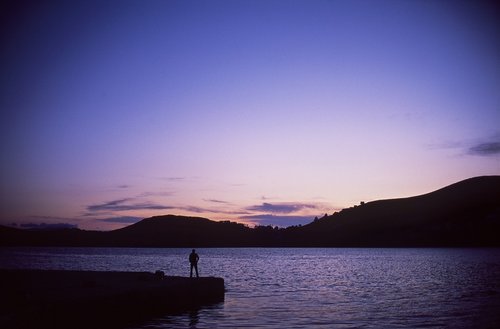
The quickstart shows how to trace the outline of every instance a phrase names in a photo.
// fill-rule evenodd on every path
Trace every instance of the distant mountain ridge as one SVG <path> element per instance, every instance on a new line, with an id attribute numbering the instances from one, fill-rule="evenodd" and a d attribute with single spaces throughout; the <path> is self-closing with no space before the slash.
<path id="1" fill-rule="evenodd" d="M 468 247 L 491 246 L 500 247 L 500 176 L 482 176 L 464 180 L 430 193 L 407 198 L 380 200 L 345 209 L 335 214 L 318 219 L 306 225 L 278 229 L 268 226 L 251 228 L 235 222 L 217 222 L 205 218 L 168 215 L 151 217 L 121 229 L 105 232 L 68 229 L 53 231 L 30 231 L 4 227 L 0 227 L 0 245 L 63 246 L 184 247 L 377 247 Z"/>

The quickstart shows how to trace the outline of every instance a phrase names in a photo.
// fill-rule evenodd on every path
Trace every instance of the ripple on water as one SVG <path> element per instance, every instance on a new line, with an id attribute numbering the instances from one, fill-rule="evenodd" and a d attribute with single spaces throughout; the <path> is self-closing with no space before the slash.
<path id="1" fill-rule="evenodd" d="M 225 302 L 188 313 L 156 319 L 143 324 L 139 328 L 302 328 L 306 327 L 327 328 L 495 328 L 500 326 L 500 249 L 286 249 L 244 248 L 240 249 L 200 249 L 200 271 L 202 276 L 224 276 L 227 289 Z M 0 252 L 0 266 L 4 268 L 30 268 L 88 270 L 145 271 L 163 270 L 169 275 L 187 275 L 189 271 L 187 260 L 188 249 L 78 248 L 2 248 Z"/>

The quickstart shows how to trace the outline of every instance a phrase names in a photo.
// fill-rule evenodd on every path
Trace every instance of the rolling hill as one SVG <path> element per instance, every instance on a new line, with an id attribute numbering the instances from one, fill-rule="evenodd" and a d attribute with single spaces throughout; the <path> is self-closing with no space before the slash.
<path id="1" fill-rule="evenodd" d="M 428 194 L 406 198 L 374 201 L 355 207 L 343 210 L 331 216 L 325 217 L 305 226 L 301 234 L 304 243 L 311 243 L 313 245 L 360 246 L 500 246 L 500 176 L 484 176 L 465 180 Z"/>
<path id="2" fill-rule="evenodd" d="M 330 216 L 326 216 L 303 226 L 294 226 L 280 229 L 269 227 L 250 228 L 242 224 L 231 222 L 218 222 L 203 218 L 168 215 L 151 217 L 121 229 L 105 232 L 68 229 L 49 231 L 29 231 L 0 226 L 0 245 L 61 246 L 168 247 L 370 247 L 472 247 L 493 246 L 500 247 L 500 176 L 483 176 L 465 180 L 430 193 L 413 197 L 375 201 L 345 209 Z"/>

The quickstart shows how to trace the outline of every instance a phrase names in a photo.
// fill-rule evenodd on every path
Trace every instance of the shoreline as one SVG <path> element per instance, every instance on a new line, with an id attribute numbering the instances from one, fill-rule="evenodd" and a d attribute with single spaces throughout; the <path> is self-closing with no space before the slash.
<path id="1" fill-rule="evenodd" d="M 224 301 L 224 282 L 223 278 L 209 277 L 192 278 L 169 276 L 147 272 L 111 272 L 48 270 L 18 270 L 0 269 L 0 287 L 3 296 L 0 302 L 0 326 L 6 328 L 83 328 L 96 327 L 119 328 L 159 316 L 192 310 L 205 305 L 217 304 Z"/>

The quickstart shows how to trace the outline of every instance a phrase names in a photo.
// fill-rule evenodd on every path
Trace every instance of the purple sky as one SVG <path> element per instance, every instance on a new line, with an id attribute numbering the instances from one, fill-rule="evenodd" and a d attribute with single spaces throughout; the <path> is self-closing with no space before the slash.
<path id="1" fill-rule="evenodd" d="M 308 223 L 315 217 L 366 201 L 423 194 L 469 177 L 500 174 L 500 7 L 481 1 L 165 1 L 127 1 L 11 1 L 0 5 L 1 124 L 0 225 L 70 224 L 86 229 L 110 229 L 124 226 L 145 217 L 164 214 L 195 215 L 217 220 L 233 220 L 254 224 L 287 226 Z"/>

